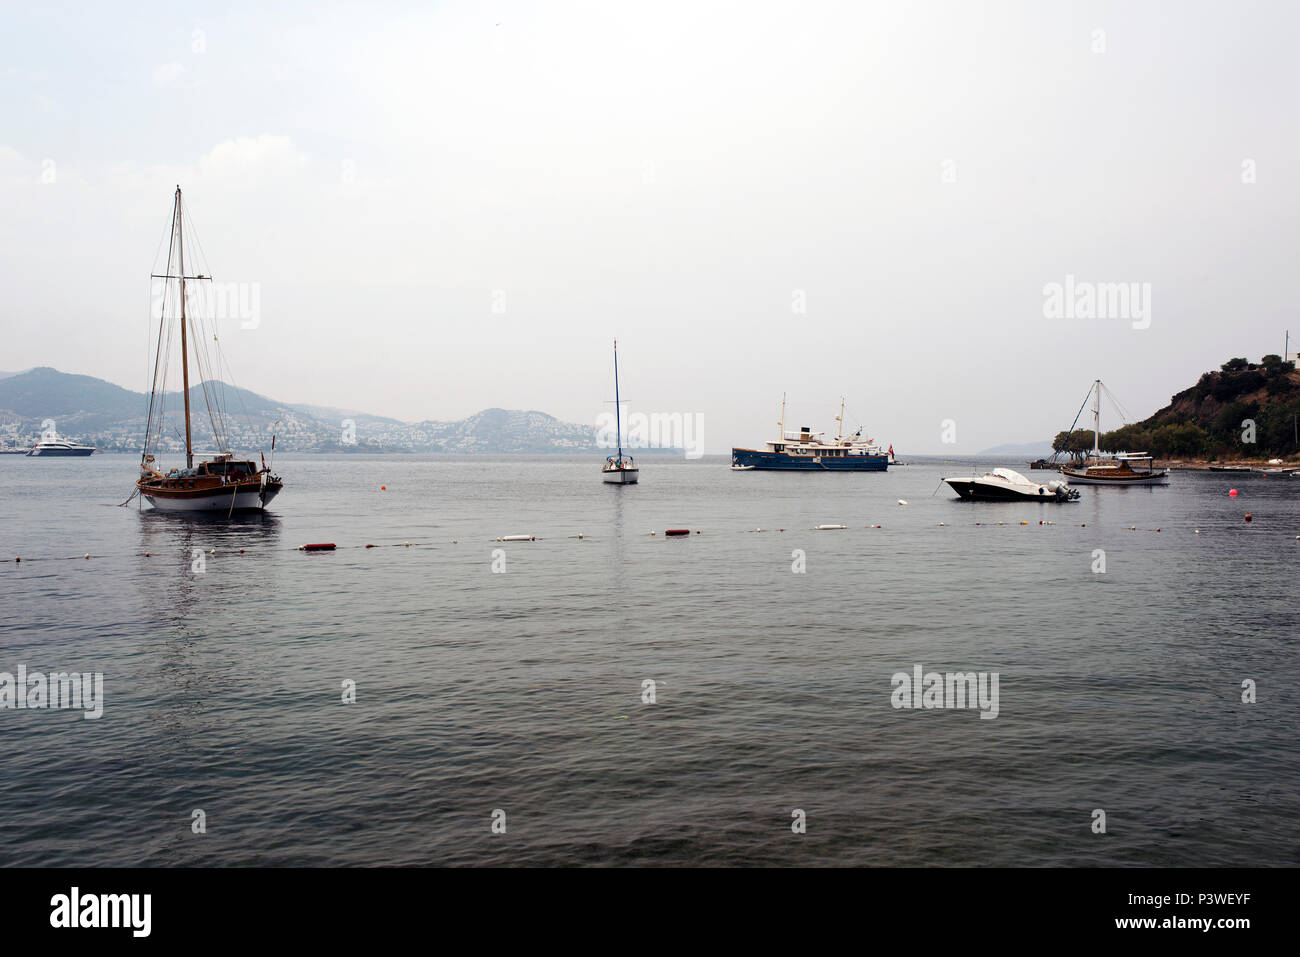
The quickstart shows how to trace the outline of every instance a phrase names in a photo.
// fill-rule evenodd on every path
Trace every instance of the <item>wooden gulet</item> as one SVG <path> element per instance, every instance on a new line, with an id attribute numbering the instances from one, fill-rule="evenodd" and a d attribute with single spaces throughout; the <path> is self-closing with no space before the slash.
<path id="1" fill-rule="evenodd" d="M 1168 470 L 1155 468 L 1153 457 L 1144 452 L 1132 453 L 1117 453 L 1113 460 L 1106 461 L 1101 458 L 1100 441 L 1100 415 L 1101 393 L 1105 387 L 1101 380 L 1096 379 L 1090 392 L 1093 404 L 1094 441 L 1091 461 L 1087 461 L 1080 467 L 1062 467 L 1061 473 L 1069 478 L 1071 484 L 1110 486 L 1162 485 L 1168 482 Z M 1113 402 L 1118 405 L 1113 395 L 1106 389 Z"/>
<path id="2" fill-rule="evenodd" d="M 200 378 L 218 451 L 196 466 L 191 413 L 189 363 L 191 317 L 187 314 L 186 282 L 210 280 L 210 275 L 186 275 L 184 251 L 184 217 L 181 188 L 176 186 L 166 273 L 150 276 L 165 283 L 149 412 L 139 478 L 136 483 L 137 492 L 156 509 L 175 512 L 232 513 L 264 510 L 284 485 L 264 463 L 260 469 L 253 460 L 236 460 L 230 450 L 222 410 L 214 410 L 200 362 Z M 168 348 L 167 292 L 172 282 L 178 283 L 180 308 L 179 322 L 184 414 L 186 468 L 160 471 L 150 450 L 162 432 Z"/>

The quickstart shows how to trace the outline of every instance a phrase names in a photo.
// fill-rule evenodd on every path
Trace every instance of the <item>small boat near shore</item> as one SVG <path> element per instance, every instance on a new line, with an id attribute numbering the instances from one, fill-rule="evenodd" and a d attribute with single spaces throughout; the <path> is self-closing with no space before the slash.
<path id="1" fill-rule="evenodd" d="M 963 500 L 980 501 L 1005 501 L 1028 500 L 1047 502 L 1069 502 L 1078 500 L 1081 494 L 1059 479 L 1046 483 L 1036 483 L 1012 469 L 999 467 L 978 476 L 947 478 L 943 479 Z"/>
<path id="2" fill-rule="evenodd" d="M 1156 469 L 1152 456 L 1144 452 L 1131 453 L 1125 452 L 1118 453 L 1111 459 L 1103 459 L 1100 450 L 1100 397 L 1104 387 L 1101 380 L 1096 379 L 1089 393 L 1093 403 L 1094 437 L 1092 456 L 1080 464 L 1061 467 L 1060 472 L 1072 483 L 1104 486 L 1159 485 L 1167 484 L 1169 473 L 1168 469 Z M 1112 394 L 1112 402 L 1119 405 Z"/>
<path id="3" fill-rule="evenodd" d="M 1076 484 L 1107 485 L 1162 485 L 1168 483 L 1169 470 L 1155 468 L 1152 457 L 1145 453 L 1118 453 L 1113 460 L 1092 460 L 1079 467 L 1064 467 L 1060 472 Z"/>

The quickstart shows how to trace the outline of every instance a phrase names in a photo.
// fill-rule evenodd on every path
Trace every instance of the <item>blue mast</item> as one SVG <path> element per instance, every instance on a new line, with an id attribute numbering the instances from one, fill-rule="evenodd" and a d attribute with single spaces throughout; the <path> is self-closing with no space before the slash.
<path id="1" fill-rule="evenodd" d="M 616 394 L 616 441 L 618 445 L 618 463 L 622 465 L 621 438 L 621 412 L 619 402 L 618 377 L 617 366 L 617 341 L 614 339 L 614 363 Z"/>

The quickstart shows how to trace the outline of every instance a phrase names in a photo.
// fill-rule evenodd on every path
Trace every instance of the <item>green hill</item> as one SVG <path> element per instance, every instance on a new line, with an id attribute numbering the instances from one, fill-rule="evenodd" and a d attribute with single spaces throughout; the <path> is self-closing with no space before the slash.
<path id="1" fill-rule="evenodd" d="M 1217 371 L 1203 373 L 1196 385 L 1173 396 L 1169 404 L 1146 419 L 1102 434 L 1099 445 L 1104 452 L 1147 451 L 1159 458 L 1254 459 L 1300 455 L 1296 434 L 1300 413 L 1300 371 L 1277 355 L 1267 355 L 1257 364 L 1242 358 L 1232 358 Z M 1055 451 L 1078 454 L 1092 450 L 1093 431 L 1059 432 L 1052 446 Z"/>

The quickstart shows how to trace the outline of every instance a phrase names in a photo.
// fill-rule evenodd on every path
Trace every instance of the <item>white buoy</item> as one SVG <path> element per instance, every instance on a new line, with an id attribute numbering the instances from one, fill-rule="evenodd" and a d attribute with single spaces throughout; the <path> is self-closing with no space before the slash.
<path id="1" fill-rule="evenodd" d="M 819 524 L 821 525 L 815 526 L 813 530 L 829 530 L 846 529 L 847 525 L 837 524 Z"/>
<path id="2" fill-rule="evenodd" d="M 909 504 L 906 500 L 900 499 L 899 499 L 897 504 L 900 506 L 906 506 Z"/>
<path id="3" fill-rule="evenodd" d="M 535 536 L 527 535 L 509 535 L 500 537 L 496 541 L 501 542 L 530 541 L 535 540 Z"/>

